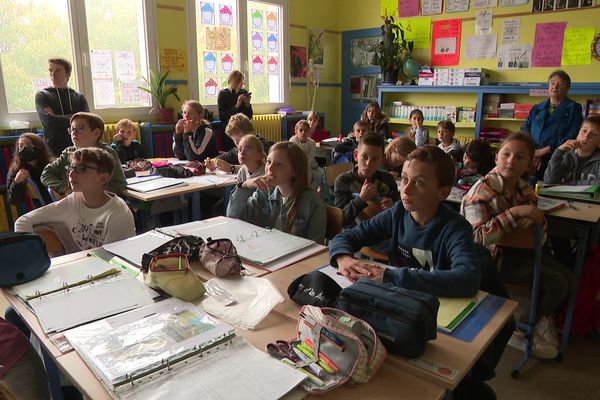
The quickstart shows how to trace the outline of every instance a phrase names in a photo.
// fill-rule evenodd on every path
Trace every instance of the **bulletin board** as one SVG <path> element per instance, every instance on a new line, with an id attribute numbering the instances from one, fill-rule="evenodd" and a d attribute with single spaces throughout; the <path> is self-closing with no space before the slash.
<path id="1" fill-rule="evenodd" d="M 544 82 L 551 71 L 562 68 L 570 75 L 573 82 L 600 82 L 600 62 L 591 56 L 591 46 L 594 35 L 600 32 L 600 5 L 595 4 L 597 0 L 495 0 L 381 0 L 381 12 L 392 9 L 396 3 L 399 8 L 392 14 L 403 22 L 404 27 L 408 22 L 413 25 L 431 22 L 431 36 L 429 46 L 425 48 L 420 47 L 413 50 L 413 58 L 419 63 L 441 68 L 485 68 L 491 71 L 491 82 Z M 461 37 L 454 42 L 457 31 Z"/>

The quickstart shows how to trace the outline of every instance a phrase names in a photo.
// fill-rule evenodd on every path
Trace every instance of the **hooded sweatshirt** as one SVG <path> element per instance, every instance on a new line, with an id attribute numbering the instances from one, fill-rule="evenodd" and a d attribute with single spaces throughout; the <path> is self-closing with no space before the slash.
<path id="1" fill-rule="evenodd" d="M 62 88 L 48 87 L 37 92 L 35 98 L 36 111 L 44 129 L 44 137 L 55 156 L 59 156 L 65 148 L 73 145 L 68 131 L 70 124 L 70 119 L 74 113 L 83 111 L 88 112 L 89 108 L 87 101 L 84 95 L 70 88 Z M 44 110 L 45 107 L 50 107 L 53 111 L 55 115 L 49 115 Z"/>
<path id="2" fill-rule="evenodd" d="M 596 149 L 589 158 L 582 158 L 574 151 L 563 151 L 558 147 L 552 155 L 544 175 L 544 182 L 550 184 L 558 184 L 560 183 L 574 185 L 600 185 L 600 148 Z"/>

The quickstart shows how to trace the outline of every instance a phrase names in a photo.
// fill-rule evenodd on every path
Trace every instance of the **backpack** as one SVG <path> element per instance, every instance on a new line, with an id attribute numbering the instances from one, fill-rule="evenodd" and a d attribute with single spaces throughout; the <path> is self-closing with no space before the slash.
<path id="1" fill-rule="evenodd" d="M 33 280 L 41 276 L 50 266 L 51 262 L 47 252 L 45 244 L 37 234 L 29 233 L 18 233 L 10 232 L 0 234 L 0 260 L 2 260 L 2 267 L 0 267 L 0 287 L 7 287 L 25 283 Z"/>

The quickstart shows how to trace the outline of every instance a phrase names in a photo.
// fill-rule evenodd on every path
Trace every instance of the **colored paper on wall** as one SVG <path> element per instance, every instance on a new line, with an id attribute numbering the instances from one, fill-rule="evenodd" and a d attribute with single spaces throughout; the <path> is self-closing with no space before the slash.
<path id="1" fill-rule="evenodd" d="M 503 21 L 502 44 L 509 44 L 518 43 L 519 39 L 520 25 L 520 21 L 519 17 L 514 19 L 507 19 Z"/>
<path id="2" fill-rule="evenodd" d="M 381 4 L 380 15 L 383 16 L 387 15 L 390 16 L 398 16 L 399 5 L 399 1 L 397 0 L 381 0 Z"/>
<path id="3" fill-rule="evenodd" d="M 434 15 L 441 14 L 442 12 L 442 0 L 422 0 L 421 7 L 421 15 Z"/>
<path id="4" fill-rule="evenodd" d="M 227 27 L 206 27 L 206 46 L 208 50 L 226 51 L 231 49 L 231 29 Z"/>
<path id="5" fill-rule="evenodd" d="M 292 78 L 303 78 L 306 76 L 307 58 L 307 52 L 306 47 L 296 46 L 290 46 L 290 58 L 291 62 L 290 69 Z"/>
<path id="6" fill-rule="evenodd" d="M 186 53 L 184 49 L 177 49 L 162 48 L 160 51 L 160 67 L 165 70 L 169 70 L 173 72 L 184 72 L 186 69 Z"/>
<path id="7" fill-rule="evenodd" d="M 397 20 L 404 30 L 406 41 L 414 41 L 414 48 L 429 48 L 431 45 L 431 17 L 423 17 L 421 18 L 409 18 Z"/>
<path id="8" fill-rule="evenodd" d="M 552 23 L 540 23 L 536 24 L 536 28 L 533 51 L 532 58 L 532 65 L 535 67 L 543 67 L 560 66 L 561 64 L 564 34 L 567 22 L 554 22 Z"/>
<path id="9" fill-rule="evenodd" d="M 453 19 L 451 20 L 441 20 L 433 22 L 432 35 L 431 62 L 432 66 L 451 66 L 459 64 L 460 56 L 460 42 L 462 19 Z"/>
<path id="10" fill-rule="evenodd" d="M 564 42 L 561 65 L 589 65 L 591 62 L 591 50 L 590 46 L 595 34 L 595 27 L 584 27 L 582 28 L 566 28 L 564 36 Z"/>
<path id="11" fill-rule="evenodd" d="M 469 10 L 469 0 L 447 0 L 446 3 L 446 7 L 445 9 L 446 13 L 463 12 L 465 12 Z"/>
<path id="12" fill-rule="evenodd" d="M 400 17 L 409 17 L 418 16 L 419 12 L 420 0 L 402 0 L 398 2 L 398 11 Z"/>
<path id="13" fill-rule="evenodd" d="M 466 38 L 465 46 L 463 54 L 464 59 L 469 60 L 492 58 L 496 58 L 497 40 L 497 34 L 471 36 Z"/>

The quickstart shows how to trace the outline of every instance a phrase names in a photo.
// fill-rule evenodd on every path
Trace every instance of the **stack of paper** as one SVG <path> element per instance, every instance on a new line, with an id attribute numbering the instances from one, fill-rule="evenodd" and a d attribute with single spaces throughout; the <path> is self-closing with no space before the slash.
<path id="1" fill-rule="evenodd" d="M 160 177 L 156 179 L 148 179 L 133 183 L 134 184 L 128 184 L 127 189 L 135 191 L 145 193 L 166 188 L 178 186 L 183 186 L 187 185 L 187 183 L 175 178 Z"/>
<path id="2" fill-rule="evenodd" d="M 153 230 L 140 235 L 135 236 L 131 238 L 103 245 L 103 248 L 108 251 L 133 264 L 141 268 L 143 254 L 151 251 L 173 239 L 173 237 Z"/>
<path id="3" fill-rule="evenodd" d="M 446 298 L 442 297 L 438 298 L 440 304 L 437 317 L 437 325 L 439 330 L 448 333 L 453 331 L 476 307 L 488 294 L 480 291 L 477 295 L 472 298 Z"/>

